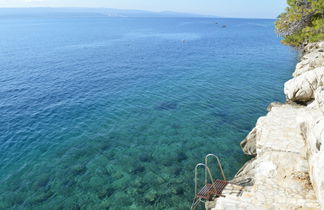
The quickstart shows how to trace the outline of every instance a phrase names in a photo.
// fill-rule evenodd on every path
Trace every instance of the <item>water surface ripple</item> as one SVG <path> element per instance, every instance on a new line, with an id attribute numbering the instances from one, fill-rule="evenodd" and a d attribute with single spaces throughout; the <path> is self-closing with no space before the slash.
<path id="1" fill-rule="evenodd" d="M 296 60 L 296 52 L 280 44 L 279 39 L 274 33 L 273 20 L 189 18 L 120 18 L 98 17 L 29 17 L 17 16 L 0 19 L 0 175 L 0 209 L 188 209 L 193 195 L 193 168 L 208 153 L 217 153 L 222 160 L 227 176 L 232 177 L 247 159 L 240 150 L 239 143 L 254 125 L 257 118 L 265 113 L 267 105 L 273 101 L 283 101 L 282 85 L 290 76 Z"/>

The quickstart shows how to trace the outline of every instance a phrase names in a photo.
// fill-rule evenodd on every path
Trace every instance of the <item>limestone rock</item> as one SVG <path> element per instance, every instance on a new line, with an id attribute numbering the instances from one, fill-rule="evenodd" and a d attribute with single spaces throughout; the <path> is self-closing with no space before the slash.
<path id="1" fill-rule="evenodd" d="M 314 109 L 318 109 L 322 111 L 324 114 L 324 87 L 322 87 L 318 88 L 315 92 L 315 99 L 312 103 L 308 105 L 309 108 Z"/>
<path id="2" fill-rule="evenodd" d="M 317 51 L 322 52 L 324 52 L 324 41 L 320 41 L 322 42 L 310 43 L 304 47 L 304 53 L 319 52 Z"/>
<path id="3" fill-rule="evenodd" d="M 315 95 L 315 90 L 320 87 L 324 86 L 324 67 L 320 67 L 310 71 L 309 71 L 293 79 L 292 79 L 285 83 L 284 92 L 288 101 L 308 102 L 314 99 Z"/>
<path id="4" fill-rule="evenodd" d="M 309 171 L 312 185 L 316 193 L 318 199 L 322 207 L 324 207 L 324 175 L 323 177 L 324 169 L 324 146 L 323 148 L 324 140 L 324 115 L 322 110 L 308 107 L 305 111 L 304 115 L 298 117 L 298 121 L 300 124 L 302 133 L 303 133 L 306 142 L 309 159 L 308 159 L 310 167 Z M 324 98 L 320 99 L 324 100 Z"/>
<path id="5" fill-rule="evenodd" d="M 256 155 L 256 128 L 254 128 L 240 144 L 243 151 L 246 155 Z"/>
<path id="6" fill-rule="evenodd" d="M 282 103 L 278 102 L 273 102 L 267 107 L 267 111 L 269 112 L 273 109 L 271 108 L 278 107 L 279 107 L 283 105 Z"/>
<path id="7" fill-rule="evenodd" d="M 268 150 L 279 150 L 293 152 L 299 152 L 305 145 L 303 140 L 299 133 L 293 133 L 299 127 L 295 122 L 295 117 L 300 111 L 303 106 L 292 104 L 284 104 L 274 103 L 267 109 L 271 111 L 266 115 L 268 116 L 260 117 L 257 122 L 256 126 L 241 143 L 241 146 L 245 154 L 250 155 L 256 155 Z M 295 139 L 295 143 L 288 140 L 292 138 Z"/>
<path id="8" fill-rule="evenodd" d="M 304 153 L 306 152 L 302 149 L 306 146 L 303 139 L 299 132 L 299 126 L 296 122 L 296 117 L 299 113 L 303 111 L 303 106 L 292 104 L 285 104 L 283 105 L 278 105 L 272 107 L 270 112 L 265 116 L 259 118 L 256 124 L 256 145 L 257 155 L 267 151 L 280 151 L 285 152 Z M 295 141 L 291 141 L 292 138 Z"/>
<path id="9" fill-rule="evenodd" d="M 239 170 L 232 181 L 233 183 L 237 183 L 245 185 L 254 184 L 254 180 L 253 177 L 255 177 L 256 162 L 256 158 L 254 158 L 245 163 L 243 167 Z"/>
<path id="10" fill-rule="evenodd" d="M 319 67 L 323 67 L 324 65 L 324 52 L 315 52 L 307 54 L 302 58 L 302 59 L 300 63 L 297 64 L 295 72 L 293 74 L 294 78 L 295 77 L 299 76 L 306 72 L 313 70 Z"/>
<path id="11" fill-rule="evenodd" d="M 319 107 L 319 108 L 323 109 L 324 107 L 324 87 L 321 87 L 317 89 L 315 93 L 315 101 L 318 103 Z"/>

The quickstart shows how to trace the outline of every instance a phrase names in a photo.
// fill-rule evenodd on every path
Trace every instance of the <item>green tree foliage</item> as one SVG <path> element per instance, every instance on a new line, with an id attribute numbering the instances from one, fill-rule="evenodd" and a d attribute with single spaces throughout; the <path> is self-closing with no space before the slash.
<path id="1" fill-rule="evenodd" d="M 324 40 L 324 0 L 288 0 L 288 6 L 285 12 L 281 14 L 276 22 L 276 32 L 284 38 L 282 42 L 285 44 L 295 46 L 300 46 L 303 44 Z"/>

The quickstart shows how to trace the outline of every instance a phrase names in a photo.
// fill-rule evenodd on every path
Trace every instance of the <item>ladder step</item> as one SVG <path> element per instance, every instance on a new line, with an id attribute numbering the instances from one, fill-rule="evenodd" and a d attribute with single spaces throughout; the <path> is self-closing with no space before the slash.
<path id="1" fill-rule="evenodd" d="M 227 181 L 219 180 L 215 180 L 214 183 L 214 185 L 210 184 L 206 184 L 200 191 L 196 196 L 199 198 L 209 200 L 214 196 L 222 196 L 223 198 L 222 192 L 228 183 Z"/>

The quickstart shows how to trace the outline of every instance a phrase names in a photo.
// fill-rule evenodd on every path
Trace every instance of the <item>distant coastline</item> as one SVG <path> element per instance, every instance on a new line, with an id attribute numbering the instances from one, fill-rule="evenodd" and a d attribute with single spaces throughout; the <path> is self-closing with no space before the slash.
<path id="1" fill-rule="evenodd" d="M 93 8 L 71 7 L 27 7 L 23 8 L 0 8 L 0 16 L 5 16 L 15 14 L 18 12 L 21 14 L 29 14 L 34 16 L 37 15 L 47 14 L 51 13 L 56 14 L 60 13 L 65 14 L 76 14 L 80 13 L 87 14 L 114 17 L 187 17 L 194 18 L 192 17 L 203 18 L 222 18 L 218 16 L 205 15 L 190 13 L 185 13 L 169 11 L 163 11 L 159 12 L 140 10 L 112 9 L 114 8 Z"/>

